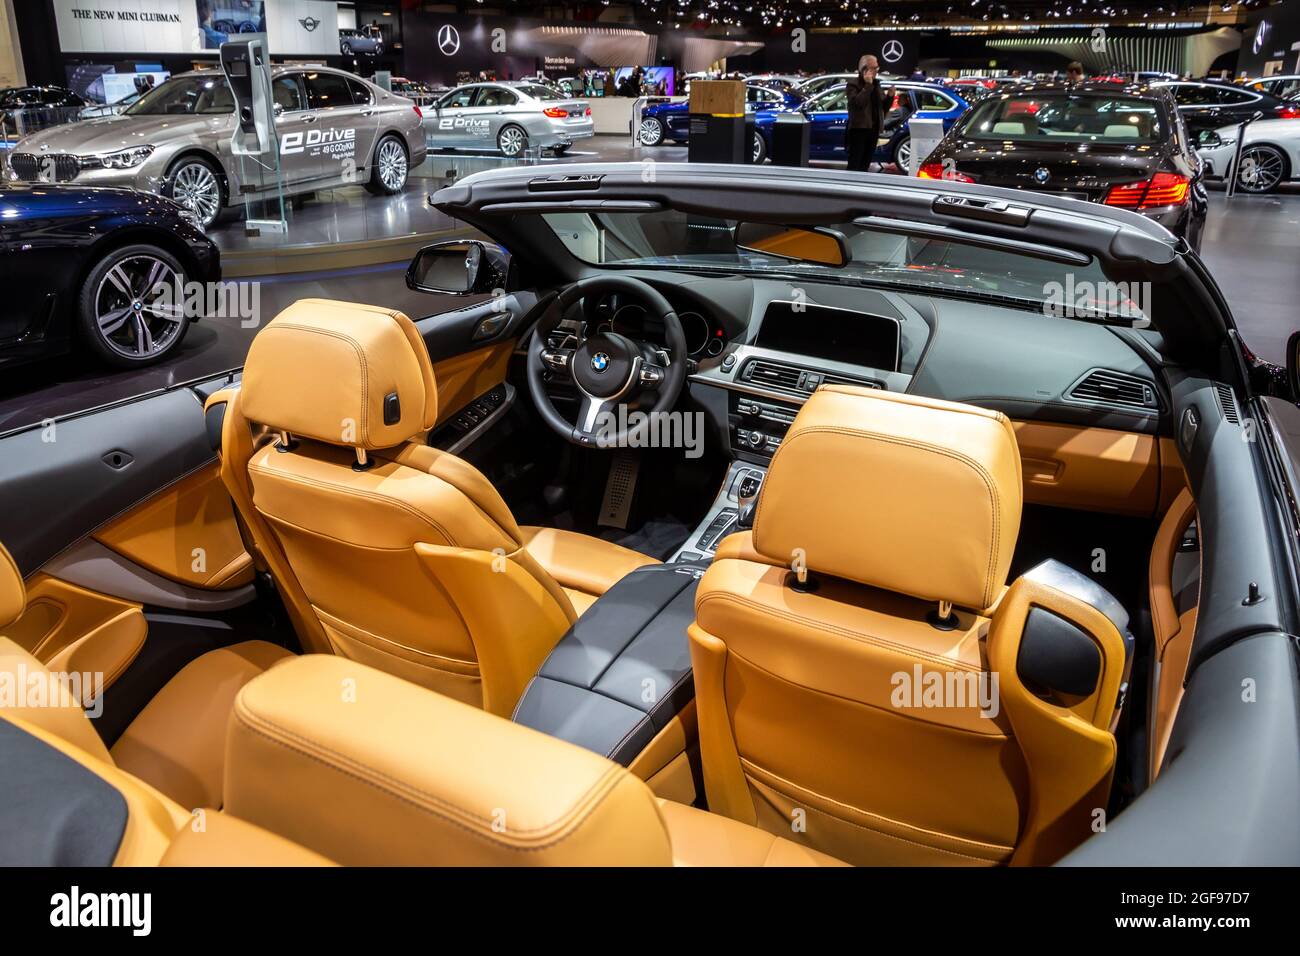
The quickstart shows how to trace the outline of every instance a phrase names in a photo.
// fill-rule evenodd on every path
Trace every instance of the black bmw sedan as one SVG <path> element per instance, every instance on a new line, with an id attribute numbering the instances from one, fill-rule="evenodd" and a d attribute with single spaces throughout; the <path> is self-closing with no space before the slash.
<path id="1" fill-rule="evenodd" d="M 1254 89 L 1231 84 L 1202 81 L 1169 81 L 1155 84 L 1168 90 L 1173 96 L 1179 110 L 1193 136 L 1198 136 L 1203 130 L 1215 130 L 1227 125 L 1241 123 L 1254 119 L 1257 115 L 1264 119 L 1300 119 L 1300 104 L 1263 89 Z"/>
<path id="2" fill-rule="evenodd" d="M 220 257 L 217 248 L 198 228 L 191 213 L 172 200 L 125 188 L 13 183 L 0 188 L 0 285 L 6 292 L 0 315 L 0 367 L 61 354 L 79 344 L 108 364 L 133 368 L 159 362 L 176 351 L 197 311 L 194 305 L 206 300 L 204 286 L 220 279 Z"/>
<path id="3" fill-rule="evenodd" d="M 961 118 L 921 167 L 920 177 L 961 181 L 1045 192 L 1136 211 L 1156 221 L 1198 249 L 1208 204 L 1195 146 L 1168 91 L 1156 87 L 1099 82 L 1078 84 L 1040 84 L 991 95 Z"/>

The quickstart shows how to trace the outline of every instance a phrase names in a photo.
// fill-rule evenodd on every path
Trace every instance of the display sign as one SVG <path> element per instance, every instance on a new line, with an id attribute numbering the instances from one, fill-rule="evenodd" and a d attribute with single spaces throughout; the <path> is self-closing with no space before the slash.
<path id="1" fill-rule="evenodd" d="M 62 50 L 69 53 L 215 53 L 226 40 L 264 39 L 273 54 L 314 55 L 338 55 L 339 6 L 332 0 L 52 0 Z"/>

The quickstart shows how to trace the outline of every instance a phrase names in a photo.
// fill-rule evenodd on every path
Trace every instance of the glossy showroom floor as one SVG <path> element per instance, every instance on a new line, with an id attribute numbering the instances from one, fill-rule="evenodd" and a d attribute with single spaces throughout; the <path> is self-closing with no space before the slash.
<path id="1" fill-rule="evenodd" d="M 222 250 L 226 278 L 259 284 L 263 322 L 294 300 L 305 297 L 327 297 L 399 308 L 416 318 L 467 303 L 463 300 L 413 293 L 405 287 L 403 273 L 411 251 L 424 241 L 470 233 L 427 206 L 427 195 L 443 183 L 508 162 L 492 155 L 435 154 L 412 176 L 405 193 L 380 200 L 357 187 L 323 193 L 293 209 L 288 236 L 268 233 L 249 239 L 238 216 L 223 219 L 213 236 Z M 1211 207 L 1201 254 L 1224 292 L 1248 345 L 1264 358 L 1281 363 L 1287 335 L 1300 324 L 1300 187 L 1262 198 L 1240 194 L 1229 200 L 1218 186 L 1211 191 Z M 138 372 L 107 369 L 78 354 L 0 372 L 0 434 L 51 417 L 59 417 L 239 367 L 257 327 L 243 328 L 238 320 L 207 319 L 192 326 L 179 355 L 167 364 Z M 639 160 L 685 162 L 685 147 L 632 149 L 624 137 L 597 137 L 572 150 L 565 162 Z M 335 258 L 372 264 L 321 265 L 322 252 L 343 249 Z M 541 165 L 563 162 L 547 158 Z"/>

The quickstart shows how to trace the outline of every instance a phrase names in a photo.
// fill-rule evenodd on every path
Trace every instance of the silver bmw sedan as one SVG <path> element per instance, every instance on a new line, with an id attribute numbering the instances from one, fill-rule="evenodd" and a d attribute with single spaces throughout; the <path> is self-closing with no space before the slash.
<path id="1" fill-rule="evenodd" d="M 562 155 L 576 140 L 594 135 L 594 125 L 589 104 L 584 100 L 568 97 L 559 91 L 535 82 L 516 81 L 467 84 L 449 91 L 426 111 L 425 121 L 429 147 L 498 150 L 507 157 L 518 157 L 530 146 L 538 146 Z"/>

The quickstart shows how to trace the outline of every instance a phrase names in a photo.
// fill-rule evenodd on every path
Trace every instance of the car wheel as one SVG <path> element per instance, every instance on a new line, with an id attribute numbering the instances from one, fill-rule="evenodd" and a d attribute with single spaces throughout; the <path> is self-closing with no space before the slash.
<path id="1" fill-rule="evenodd" d="M 1275 147 L 1264 145 L 1246 146 L 1242 152 L 1238 176 L 1238 187 L 1249 193 L 1262 194 L 1273 191 L 1283 181 L 1287 172 L 1285 155 Z"/>
<path id="2" fill-rule="evenodd" d="M 154 245 L 138 244 L 112 250 L 93 266 L 83 283 L 77 302 L 77 324 L 82 337 L 99 358 L 119 367 L 138 367 L 159 362 L 178 348 L 191 321 L 185 310 L 185 273 L 179 261 L 168 252 Z"/>
<path id="3" fill-rule="evenodd" d="M 406 149 L 400 138 L 391 134 L 381 139 L 375 151 L 371 169 L 371 177 L 366 186 L 367 190 L 375 195 L 391 195 L 401 192 L 406 184 L 409 173 L 409 162 Z"/>
<path id="4" fill-rule="evenodd" d="M 174 166 L 169 174 L 171 198 L 190 210 L 198 219 L 200 227 L 207 230 L 216 222 L 224 205 L 220 177 L 216 168 L 208 161 L 199 157 L 184 157 Z"/>
<path id="5" fill-rule="evenodd" d="M 499 149 L 505 157 L 513 158 L 522 155 L 528 146 L 528 138 L 526 133 L 521 127 L 511 124 L 502 128 L 497 137 L 497 144 Z"/>
<path id="6" fill-rule="evenodd" d="M 906 135 L 899 140 L 895 147 L 894 154 L 894 162 L 901 172 L 906 175 L 910 173 L 910 162 L 911 150 L 910 135 Z"/>
<path id="7" fill-rule="evenodd" d="M 348 56 L 352 55 L 352 47 L 347 43 L 342 43 L 340 48 L 342 55 Z"/>
<path id="8" fill-rule="evenodd" d="M 767 158 L 767 149 L 765 141 L 762 135 L 755 131 L 753 135 L 753 139 L 751 149 L 751 163 L 757 165 L 764 163 Z"/>
<path id="9" fill-rule="evenodd" d="M 642 119 L 638 132 L 638 138 L 641 145 L 652 147 L 662 145 L 666 135 L 666 130 L 662 121 L 656 117 L 647 117 Z"/>

